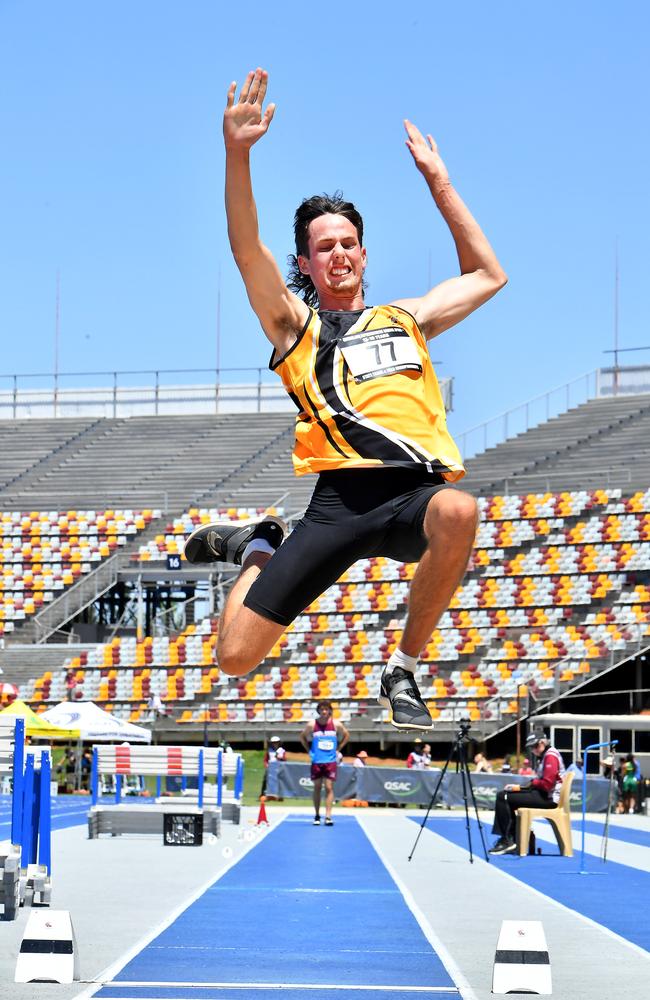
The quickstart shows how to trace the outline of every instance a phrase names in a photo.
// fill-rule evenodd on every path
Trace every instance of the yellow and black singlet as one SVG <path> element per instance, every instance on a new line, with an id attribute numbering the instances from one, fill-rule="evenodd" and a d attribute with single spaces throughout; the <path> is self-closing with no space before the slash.
<path id="1" fill-rule="evenodd" d="M 460 455 L 447 429 L 443 400 L 424 337 L 413 316 L 394 304 L 355 311 L 313 311 L 293 346 L 280 358 L 272 357 L 270 367 L 280 375 L 287 391 L 298 408 L 293 461 L 296 475 L 337 469 L 385 466 L 416 467 L 439 473 L 448 481 L 457 481 L 465 472 Z"/>

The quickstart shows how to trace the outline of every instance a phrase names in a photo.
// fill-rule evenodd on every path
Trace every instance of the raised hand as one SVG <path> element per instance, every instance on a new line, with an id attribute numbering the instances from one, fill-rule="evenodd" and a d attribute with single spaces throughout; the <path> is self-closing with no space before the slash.
<path id="1" fill-rule="evenodd" d="M 403 120 L 407 135 L 406 145 L 411 153 L 417 167 L 427 179 L 437 179 L 443 181 L 449 180 L 447 170 L 438 152 L 437 146 L 432 136 L 428 134 L 425 139 L 417 127 L 407 120 Z"/>
<path id="2" fill-rule="evenodd" d="M 268 72 L 258 67 L 254 72 L 249 72 L 243 85 L 238 100 L 235 101 L 236 81 L 230 85 L 227 95 L 227 103 L 223 122 L 224 140 L 227 148 L 240 149 L 249 149 L 267 132 L 275 111 L 275 104 L 269 104 L 263 113 L 262 107 L 268 84 Z"/>

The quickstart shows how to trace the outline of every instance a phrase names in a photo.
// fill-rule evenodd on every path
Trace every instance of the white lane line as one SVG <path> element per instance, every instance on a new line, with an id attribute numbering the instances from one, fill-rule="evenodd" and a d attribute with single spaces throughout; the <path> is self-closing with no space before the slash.
<path id="1" fill-rule="evenodd" d="M 242 852 L 227 863 L 217 874 L 212 876 L 181 903 L 166 917 L 134 944 L 127 952 L 101 972 L 93 981 L 91 986 L 73 997 L 72 1000 L 89 1000 L 102 986 L 113 985 L 120 988 L 122 983 L 111 983 L 115 976 L 141 951 L 166 929 L 186 910 L 204 894 L 214 883 L 219 881 L 223 876 L 264 839 L 272 830 L 277 828 L 288 814 L 284 813 L 280 815 L 274 827 L 268 827 L 257 840 L 253 840 L 243 848 Z"/>
<path id="2" fill-rule="evenodd" d="M 355 817 L 390 876 L 398 887 L 406 904 L 411 911 L 425 936 L 440 959 L 457 987 L 464 1000 L 478 1000 L 469 982 L 446 947 L 436 933 L 424 913 L 420 908 L 411 892 L 388 861 L 369 829 L 365 818 Z"/>
<path id="3" fill-rule="evenodd" d="M 121 981 L 117 983 L 107 983 L 103 985 L 119 988 L 137 989 L 162 988 L 172 989 L 176 988 L 195 989 L 224 989 L 273 990 L 301 990 L 358 991 L 426 993 L 442 994 L 459 993 L 458 989 L 453 986 L 442 987 L 426 986 L 346 984 L 282 983 L 206 982 L 198 983 L 194 982 L 172 981 L 168 982 L 160 981 L 144 982 L 136 981 L 132 982 Z"/>
<path id="4" fill-rule="evenodd" d="M 547 902 L 554 905 L 580 920 L 591 927 L 596 929 L 617 942 L 626 946 L 639 955 L 650 961 L 650 952 L 623 937 L 602 924 L 533 887 L 521 879 L 497 866 L 490 863 L 489 867 L 494 871 Z M 466 850 L 432 829 L 425 827 L 425 832 L 436 837 L 448 846 L 452 846 L 466 854 Z M 572 877 L 576 879 L 589 878 L 590 874 L 580 876 L 577 867 L 572 871 L 568 869 L 561 877 Z M 488 864 L 482 857 L 475 855 L 475 863 Z M 574 853 L 573 862 L 577 860 Z"/>
<path id="5" fill-rule="evenodd" d="M 246 887 L 236 886 L 228 887 L 227 891 L 250 894 L 252 892 L 271 893 L 278 894 L 284 893 L 293 894 L 297 893 L 318 894 L 340 894 L 357 896 L 366 894 L 375 895 L 398 895 L 398 889 L 388 889 L 384 890 L 371 888 L 347 889 L 312 888 L 302 887 L 282 887 L 263 885 L 259 885 L 254 887 L 244 886 Z"/>

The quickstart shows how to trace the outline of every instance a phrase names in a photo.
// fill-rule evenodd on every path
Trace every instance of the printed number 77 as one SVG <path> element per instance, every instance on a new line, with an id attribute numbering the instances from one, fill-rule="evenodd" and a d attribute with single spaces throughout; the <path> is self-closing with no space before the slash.
<path id="1" fill-rule="evenodd" d="M 391 341 L 384 341 L 384 342 L 373 345 L 375 353 L 375 362 L 378 367 L 382 363 L 381 358 L 381 347 L 387 347 L 390 352 L 390 360 L 396 363 L 396 357 L 394 345 Z"/>

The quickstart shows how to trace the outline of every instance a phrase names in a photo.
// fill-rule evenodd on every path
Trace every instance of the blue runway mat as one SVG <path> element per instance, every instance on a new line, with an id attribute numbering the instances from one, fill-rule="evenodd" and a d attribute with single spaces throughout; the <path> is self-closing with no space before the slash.
<path id="1" fill-rule="evenodd" d="M 519 857 L 519 855 L 490 856 L 490 863 L 547 896 L 580 913 L 642 948 L 650 952 L 650 872 L 610 861 L 604 863 L 597 857 L 586 854 L 586 869 L 591 874 L 579 875 L 581 852 L 577 851 L 573 858 L 564 858 L 559 853 Z M 428 820 L 427 828 L 467 851 L 467 837 L 464 817 L 450 819 L 434 818 Z M 483 860 L 478 824 L 471 819 L 472 846 L 475 856 Z M 495 838 L 489 831 L 489 825 L 483 825 L 488 850 Z M 418 851 L 426 850 L 426 846 L 421 839 Z M 409 817 L 414 823 L 421 824 L 417 817 Z"/>
<path id="2" fill-rule="evenodd" d="M 335 991 L 330 987 L 318 990 L 294 988 L 270 989 L 243 987 L 234 988 L 220 987 L 216 989 L 208 987 L 156 987 L 155 990 L 129 987 L 106 987 L 95 997 L 100 997 L 104 1000 L 150 1000 L 154 997 L 158 1000 L 459 1000 L 460 995 L 456 989 L 446 990 L 403 991 L 398 988 L 386 992 L 360 989 Z"/>
<path id="3" fill-rule="evenodd" d="M 340 817 L 332 828 L 313 828 L 310 819 L 300 817 L 282 822 L 122 969 L 113 982 L 95 995 L 99 998 L 136 997 L 225 997 L 250 995 L 258 1000 L 267 1000 L 267 993 L 277 997 L 279 990 L 255 989 L 255 985 L 293 987 L 280 992 L 286 998 L 338 996 L 355 1000 L 388 996 L 459 997 L 453 982 L 355 818 Z M 205 990 L 184 990 L 187 984 L 205 984 Z M 360 990 L 335 990 L 340 985 L 359 986 Z M 224 984 L 248 985 L 250 993 Z M 304 984 L 330 988 L 302 990 Z M 403 987 L 422 987 L 422 992 L 405 991 Z M 385 986 L 386 991 L 363 988 Z"/>

